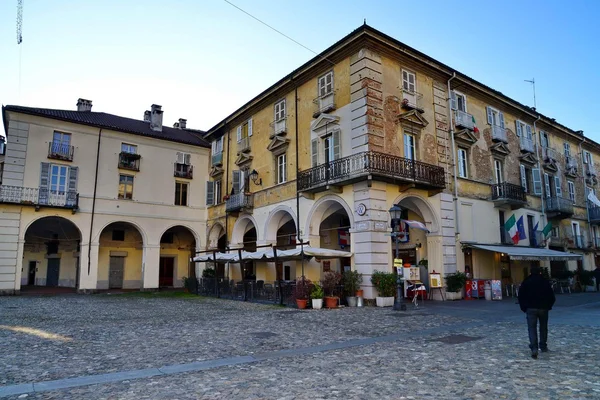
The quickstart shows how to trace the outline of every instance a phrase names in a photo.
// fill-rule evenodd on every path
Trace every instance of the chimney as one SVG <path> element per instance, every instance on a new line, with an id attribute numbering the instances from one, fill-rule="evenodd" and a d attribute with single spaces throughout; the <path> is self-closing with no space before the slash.
<path id="1" fill-rule="evenodd" d="M 151 112 L 148 110 L 147 109 L 144 113 L 144 121 L 146 122 L 150 122 L 151 120 Z"/>
<path id="2" fill-rule="evenodd" d="M 186 127 L 187 119 L 179 118 L 178 127 L 181 129 L 186 129 Z"/>
<path id="3" fill-rule="evenodd" d="M 162 131 L 162 126 L 163 112 L 160 105 L 153 104 L 151 107 L 151 117 L 150 126 L 152 130 L 160 132 Z"/>
<path id="4" fill-rule="evenodd" d="M 87 99 L 79 98 L 77 102 L 77 111 L 87 112 L 91 111 L 92 107 L 92 101 Z"/>

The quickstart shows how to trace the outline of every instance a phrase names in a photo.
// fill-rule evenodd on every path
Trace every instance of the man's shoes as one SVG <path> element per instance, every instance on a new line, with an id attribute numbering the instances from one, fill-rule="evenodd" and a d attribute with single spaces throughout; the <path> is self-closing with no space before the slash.
<path id="1" fill-rule="evenodd" d="M 551 351 L 547 348 L 546 348 L 539 350 L 543 353 L 546 353 Z"/>
<path id="2" fill-rule="evenodd" d="M 537 352 L 533 352 L 532 351 L 531 356 L 533 359 L 537 359 L 538 358 L 538 354 Z"/>

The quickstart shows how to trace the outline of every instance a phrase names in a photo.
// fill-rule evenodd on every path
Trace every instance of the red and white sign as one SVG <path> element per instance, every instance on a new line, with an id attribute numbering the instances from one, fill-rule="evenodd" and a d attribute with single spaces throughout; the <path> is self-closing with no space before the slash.
<path id="1" fill-rule="evenodd" d="M 339 245 L 342 246 L 349 246 L 350 244 L 350 235 L 349 231 L 345 230 L 338 230 L 339 238 Z"/>

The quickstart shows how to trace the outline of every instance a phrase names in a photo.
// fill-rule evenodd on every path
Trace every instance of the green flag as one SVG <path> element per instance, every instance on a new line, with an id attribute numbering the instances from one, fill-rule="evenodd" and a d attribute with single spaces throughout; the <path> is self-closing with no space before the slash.
<path id="1" fill-rule="evenodd" d="M 552 230 L 552 225 L 549 221 L 548 223 L 544 228 L 542 231 L 542 232 L 546 238 L 548 235 Z"/>

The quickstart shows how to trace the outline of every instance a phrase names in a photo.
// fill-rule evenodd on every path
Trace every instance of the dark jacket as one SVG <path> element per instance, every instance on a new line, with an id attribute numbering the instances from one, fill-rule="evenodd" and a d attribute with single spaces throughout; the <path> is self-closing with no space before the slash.
<path id="1" fill-rule="evenodd" d="M 555 302 L 555 296 L 549 281 L 544 278 L 539 274 L 530 275 L 530 276 L 524 280 L 519 289 L 519 293 L 518 297 L 521 310 L 525 313 L 529 308 L 538 309 L 551 310 Z"/>
<path id="2" fill-rule="evenodd" d="M 596 279 L 596 283 L 599 283 L 600 281 L 600 268 L 598 267 L 593 271 L 593 275 Z"/>

